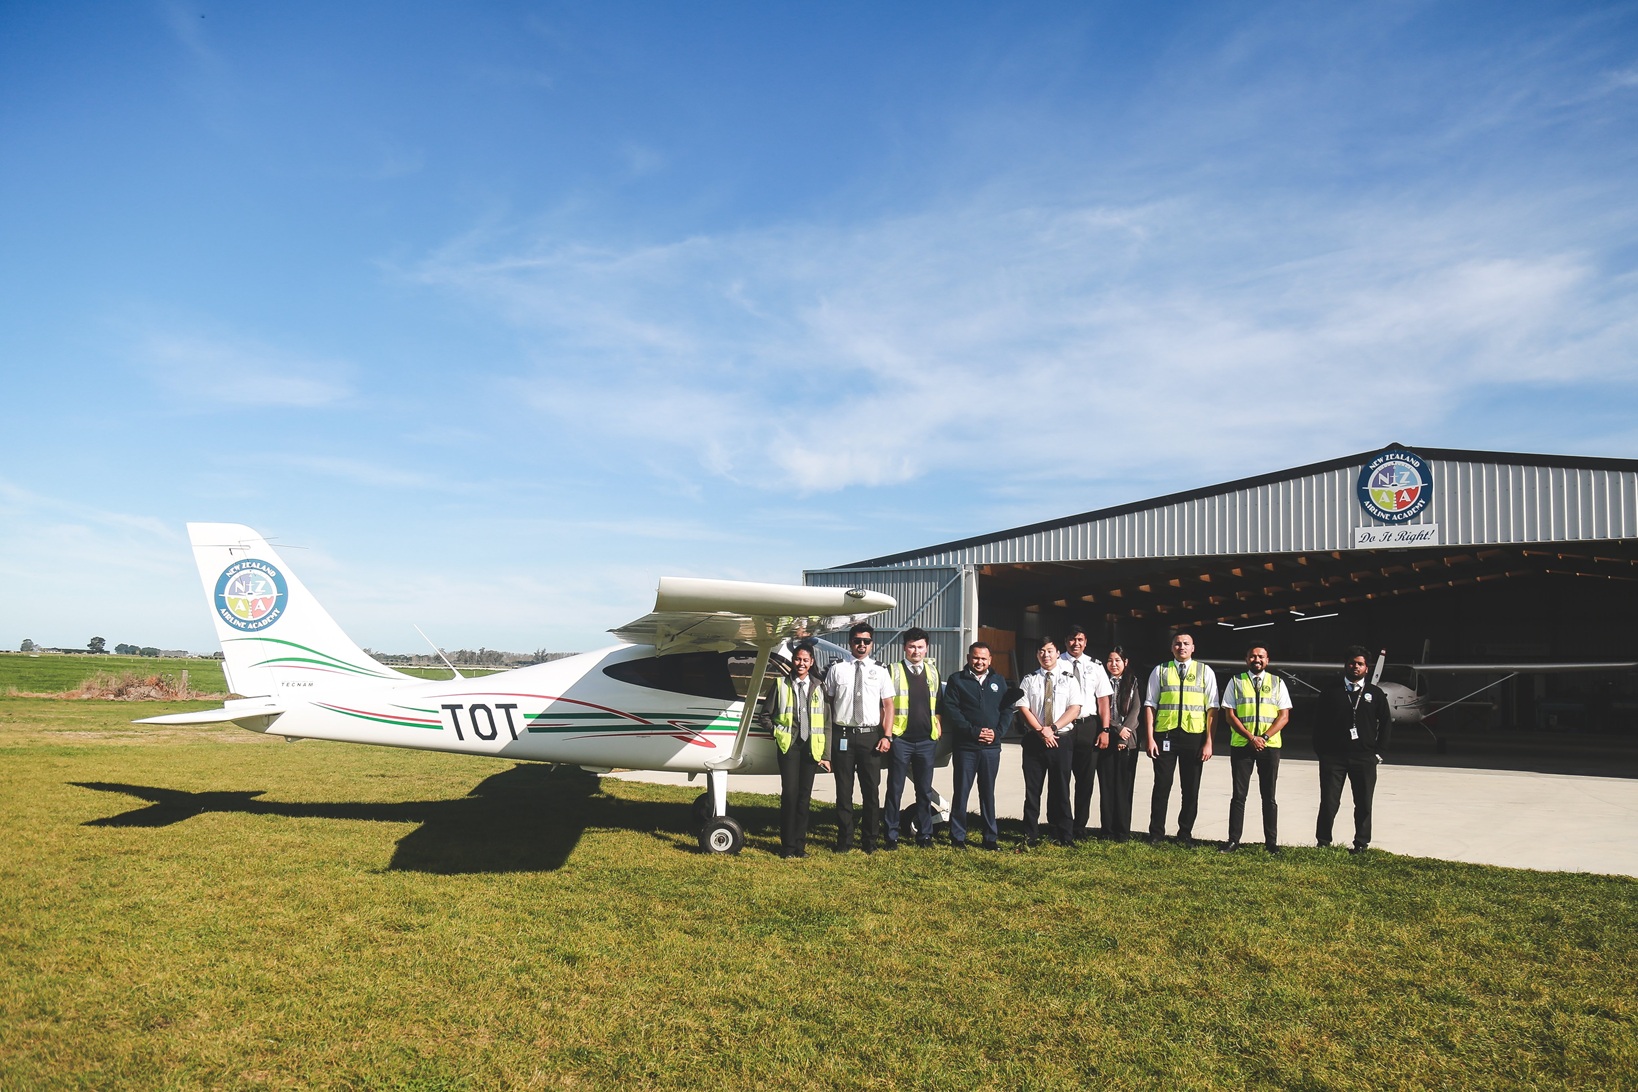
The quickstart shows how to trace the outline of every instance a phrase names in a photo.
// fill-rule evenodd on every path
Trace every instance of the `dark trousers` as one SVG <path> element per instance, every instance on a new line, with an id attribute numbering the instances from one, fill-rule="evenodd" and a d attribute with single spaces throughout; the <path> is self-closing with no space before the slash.
<path id="1" fill-rule="evenodd" d="M 1178 823 L 1178 837 L 1192 837 L 1192 830 L 1198 811 L 1199 788 L 1203 765 L 1201 757 L 1206 733 L 1187 733 L 1179 728 L 1168 732 L 1156 734 L 1156 742 L 1162 748 L 1155 762 L 1155 781 L 1151 802 L 1150 833 L 1152 837 L 1163 837 L 1171 789 L 1175 772 L 1181 788 L 1181 804 Z M 1165 747 L 1169 739 L 1171 748 Z"/>
<path id="2" fill-rule="evenodd" d="M 1091 819 L 1091 803 L 1099 752 L 1096 746 L 1099 729 L 1097 719 L 1077 721 L 1072 753 L 1073 805 L 1073 827 L 1076 837 L 1086 835 Z"/>
<path id="3" fill-rule="evenodd" d="M 1361 753 L 1318 754 L 1321 795 L 1316 831 L 1316 840 L 1321 845 L 1329 845 L 1332 840 L 1333 821 L 1340 805 L 1344 781 L 1351 785 L 1354 804 L 1355 846 L 1363 848 L 1371 841 L 1372 805 L 1377 773 L 1377 762 L 1374 753 Z"/>
<path id="4" fill-rule="evenodd" d="M 1098 753 L 1097 774 L 1100 790 L 1100 806 L 1103 837 L 1123 841 L 1129 838 L 1133 805 L 1133 792 L 1138 755 L 1137 749 L 1118 750 L 1112 745 Z"/>
<path id="5" fill-rule="evenodd" d="M 1263 832 L 1265 843 L 1271 847 L 1277 844 L 1277 820 L 1276 787 L 1281 751 L 1269 746 L 1259 752 L 1249 745 L 1232 748 L 1230 760 L 1233 787 L 1229 815 L 1229 842 L 1240 842 L 1243 830 L 1245 807 L 1248 796 L 1253 769 L 1257 772 L 1262 809 Z"/>
<path id="6" fill-rule="evenodd" d="M 952 768 L 955 798 L 951 803 L 950 836 L 953 844 L 965 844 L 967 837 L 968 802 L 976 779 L 978 790 L 983 843 L 989 847 L 998 842 L 998 826 L 996 813 L 995 788 L 1001 753 L 999 745 L 976 750 L 956 750 L 952 752 Z"/>
<path id="7" fill-rule="evenodd" d="M 850 848 L 854 843 L 855 822 L 853 796 L 854 784 L 856 778 L 862 799 L 864 829 L 862 839 L 863 849 L 873 850 L 880 833 L 881 755 L 875 750 L 883 736 L 879 728 L 864 733 L 839 735 L 832 760 L 836 784 L 838 835 L 838 849 Z M 841 746 L 845 738 L 846 750 Z"/>
<path id="8" fill-rule="evenodd" d="M 907 778 L 913 781 L 915 796 L 912 812 L 912 820 L 920 842 L 930 841 L 933 834 L 931 810 L 932 785 L 936 743 L 930 739 L 911 741 L 898 737 L 892 739 L 886 788 L 885 815 L 885 836 L 888 844 L 897 844 L 901 830 L 903 792 Z"/>
<path id="9" fill-rule="evenodd" d="M 779 755 L 778 762 L 781 779 L 781 848 L 784 853 L 804 853 L 811 806 L 812 789 L 818 765 L 812 756 L 810 745 L 794 738 L 788 751 Z"/>
<path id="10" fill-rule="evenodd" d="M 1051 836 L 1061 842 L 1073 841 L 1073 816 L 1070 799 L 1074 741 L 1077 733 L 1072 731 L 1058 736 L 1057 748 L 1047 748 L 1039 732 L 1027 731 L 1022 744 L 1022 758 L 1024 781 L 1023 821 L 1027 840 L 1032 842 L 1038 839 L 1040 805 L 1043 783 L 1047 789 L 1047 820 Z"/>

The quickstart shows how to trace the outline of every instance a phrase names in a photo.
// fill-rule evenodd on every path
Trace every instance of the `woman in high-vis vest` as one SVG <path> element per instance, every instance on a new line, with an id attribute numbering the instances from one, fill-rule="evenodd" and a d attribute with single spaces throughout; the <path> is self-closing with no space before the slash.
<path id="1" fill-rule="evenodd" d="M 804 858 L 811 804 L 812 787 L 818 769 L 830 770 L 826 715 L 826 703 L 822 685 L 811 674 L 815 661 L 813 646 L 804 642 L 792 654 L 792 677 L 775 679 L 772 713 L 763 712 L 759 719 L 764 730 L 770 730 L 778 748 L 781 783 L 781 858 Z"/>
<path id="2" fill-rule="evenodd" d="M 1098 751 L 1097 768 L 1103 837 L 1124 843 L 1130 836 L 1133 796 L 1138 755 L 1142 747 L 1140 738 L 1142 701 L 1137 672 L 1122 647 L 1116 646 L 1109 653 L 1104 665 L 1114 692 L 1110 700 L 1110 727 L 1097 735 L 1096 746 Z"/>

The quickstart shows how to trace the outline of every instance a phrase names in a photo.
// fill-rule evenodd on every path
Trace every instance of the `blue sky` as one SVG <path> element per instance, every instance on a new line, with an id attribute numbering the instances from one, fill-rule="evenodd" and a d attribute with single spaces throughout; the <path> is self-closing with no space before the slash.
<path id="1" fill-rule="evenodd" d="M 1416 445 L 1638 457 L 1638 9 L 1630 4 L 710 4 L 240 5 L 12 2 L 0 8 L 0 419 L 0 646 L 118 642 L 214 648 L 182 524 L 243 521 L 266 533 L 355 638 L 386 651 L 417 648 L 416 623 L 447 647 L 583 649 L 648 607 L 661 574 L 795 581 L 816 568 L 1404 441 Z"/>

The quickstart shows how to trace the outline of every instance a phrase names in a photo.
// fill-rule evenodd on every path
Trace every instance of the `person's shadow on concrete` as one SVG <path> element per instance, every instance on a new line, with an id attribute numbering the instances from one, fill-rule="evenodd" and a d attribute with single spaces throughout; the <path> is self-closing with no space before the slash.
<path id="1" fill-rule="evenodd" d="M 561 868 L 587 828 L 598 827 L 674 832 L 677 843 L 692 842 L 693 811 L 689 804 L 623 800 L 600 794 L 598 777 L 573 767 L 525 763 L 488 777 L 462 798 L 391 803 L 299 803 L 262 800 L 265 790 L 198 792 L 107 782 L 72 782 L 80 788 L 133 796 L 149 802 L 147 806 L 89 821 L 85 825 L 135 828 L 168 826 L 208 812 L 419 824 L 399 840 L 388 869 L 442 874 L 545 871 Z"/>

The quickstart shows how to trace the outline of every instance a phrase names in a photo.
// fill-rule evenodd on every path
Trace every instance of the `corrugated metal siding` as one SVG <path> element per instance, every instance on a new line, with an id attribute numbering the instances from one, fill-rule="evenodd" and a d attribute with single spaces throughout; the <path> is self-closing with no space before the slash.
<path id="1" fill-rule="evenodd" d="M 886 642 L 896 631 L 914 625 L 929 631 L 930 654 L 945 675 L 957 669 L 964 663 L 961 628 L 962 585 L 959 567 L 933 567 L 811 570 L 803 574 L 807 586 L 838 587 L 858 587 L 884 592 L 897 598 L 898 607 L 870 621 L 883 645 L 876 657 L 884 663 L 898 658 L 898 646 L 887 647 Z"/>
<path id="2" fill-rule="evenodd" d="M 927 553 L 891 562 L 889 568 L 1313 551 L 1351 549 L 1354 527 L 1379 526 L 1357 504 L 1357 466 L 1157 507 L 957 549 Z M 1442 545 L 1490 545 L 1607 540 L 1638 537 L 1638 473 L 1606 469 L 1431 460 L 1436 493 L 1430 507 L 1409 524 L 1439 523 Z"/>

